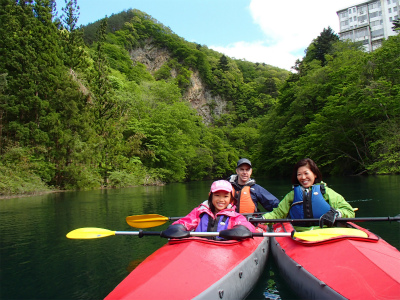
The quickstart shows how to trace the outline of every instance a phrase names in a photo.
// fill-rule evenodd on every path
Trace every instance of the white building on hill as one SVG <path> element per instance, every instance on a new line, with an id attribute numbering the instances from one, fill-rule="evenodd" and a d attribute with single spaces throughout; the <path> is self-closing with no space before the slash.
<path id="1" fill-rule="evenodd" d="M 354 42 L 361 41 L 368 52 L 372 51 L 381 46 L 382 40 L 397 34 L 396 32 L 392 30 L 393 22 L 400 17 L 400 0 L 373 0 L 371 1 L 365 1 L 359 4 L 342 9 L 337 12 L 340 24 L 340 30 L 339 35 L 341 40 L 345 40 L 349 39 Z"/>

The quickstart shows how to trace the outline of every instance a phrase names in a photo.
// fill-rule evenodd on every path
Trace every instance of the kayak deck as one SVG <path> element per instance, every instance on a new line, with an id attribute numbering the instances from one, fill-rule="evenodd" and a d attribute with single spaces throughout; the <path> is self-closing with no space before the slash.
<path id="1" fill-rule="evenodd" d="M 307 299 L 400 299 L 400 253 L 397 249 L 367 230 L 352 223 L 352 227 L 367 233 L 367 237 L 353 236 L 338 236 L 334 238 L 312 242 L 276 237 L 272 239 L 271 244 L 272 253 L 282 273 L 295 292 Z M 274 231 L 292 231 L 292 224 L 285 223 L 274 225 Z"/>
<path id="2" fill-rule="evenodd" d="M 223 299 L 240 299 L 245 298 L 255 284 L 262 272 L 267 259 L 269 242 L 269 238 L 257 238 L 240 241 L 216 241 L 199 238 L 189 238 L 178 240 L 171 240 L 147 258 L 120 283 L 105 299 L 107 300 L 116 299 Z"/>

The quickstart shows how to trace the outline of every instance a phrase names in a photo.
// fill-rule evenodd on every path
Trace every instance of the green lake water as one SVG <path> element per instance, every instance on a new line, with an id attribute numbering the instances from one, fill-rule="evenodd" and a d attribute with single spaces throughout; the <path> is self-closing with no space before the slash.
<path id="1" fill-rule="evenodd" d="M 0 299 L 102 299 L 142 261 L 149 255 L 166 243 L 165 239 L 149 236 L 140 239 L 136 236 L 115 236 L 92 240 L 69 240 L 64 236 L 71 230 L 83 227 L 98 227 L 113 230 L 135 230 L 125 223 L 125 217 L 131 215 L 156 213 L 166 216 L 184 216 L 196 206 L 207 198 L 211 181 L 171 184 L 160 187 L 137 187 L 133 188 L 59 193 L 28 197 L 0 200 Z M 367 177 L 337 177 L 325 178 L 328 185 L 344 196 L 351 205 L 358 208 L 356 217 L 371 217 L 394 216 L 400 214 L 400 176 L 371 176 Z M 271 257 L 264 273 L 247 299 L 297 299 L 281 277 Z M 365 222 L 358 224 L 372 231 L 400 250 L 400 222 Z M 256 178 L 258 184 L 263 186 L 280 199 L 292 188 L 289 180 L 265 180 Z M 153 229 L 162 231 L 168 224 Z"/>

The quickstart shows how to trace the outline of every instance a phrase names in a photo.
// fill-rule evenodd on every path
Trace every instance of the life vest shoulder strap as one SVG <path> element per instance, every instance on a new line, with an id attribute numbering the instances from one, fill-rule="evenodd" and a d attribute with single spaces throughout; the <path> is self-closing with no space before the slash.
<path id="1" fill-rule="evenodd" d="M 207 214 L 208 216 L 208 221 L 207 232 L 217 232 L 218 230 L 218 224 L 221 223 L 226 223 L 226 221 L 228 218 L 228 216 L 226 215 L 221 215 L 219 216 L 215 219 L 211 217 L 211 216 Z"/>

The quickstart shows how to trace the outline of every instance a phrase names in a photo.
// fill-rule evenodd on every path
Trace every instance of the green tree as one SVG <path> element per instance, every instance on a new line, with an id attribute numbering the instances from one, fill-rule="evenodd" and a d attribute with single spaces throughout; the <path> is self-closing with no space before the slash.
<path id="1" fill-rule="evenodd" d="M 392 30 L 396 31 L 400 30 L 400 19 L 396 19 L 393 23 L 393 25 Z"/>
<path id="2" fill-rule="evenodd" d="M 371 53 L 365 53 L 352 43 L 339 43 L 334 45 L 336 50 L 325 66 L 316 65 L 282 91 L 282 100 L 288 97 L 286 102 L 281 102 L 277 105 L 275 114 L 270 113 L 263 124 L 262 147 L 261 155 L 268 158 L 271 165 L 263 166 L 269 170 L 274 166 L 283 168 L 303 157 L 312 157 L 327 172 L 336 174 L 373 173 L 398 173 L 399 141 L 396 137 L 399 131 L 398 113 L 400 108 L 397 70 L 398 66 L 398 36 L 385 42 L 381 48 Z M 284 103 L 286 110 L 279 107 Z M 269 122 L 272 118 L 276 124 Z M 317 92 L 313 97 L 313 90 Z M 274 130 L 275 136 L 271 135 Z M 273 150 L 267 147 L 272 146 Z"/>
<path id="3" fill-rule="evenodd" d="M 219 68 L 224 71 L 228 71 L 229 69 L 229 63 L 227 57 L 224 55 L 222 55 L 219 60 Z"/>
<path id="4" fill-rule="evenodd" d="M 7 87 L 5 91 L 7 95 L 4 111 L 6 125 L 3 132 L 9 139 L 18 141 L 25 145 L 35 146 L 39 144 L 46 144 L 50 141 L 49 132 L 51 125 L 45 120 L 50 113 L 56 113 L 58 102 L 53 98 L 62 79 L 64 72 L 59 50 L 57 30 L 52 21 L 52 4 L 48 1 L 42 1 L 33 5 L 25 2 L 17 3 L 9 1 L 7 6 L 2 6 L 6 11 L 2 18 L 5 22 L 2 31 L 1 73 L 7 73 Z"/>
<path id="5" fill-rule="evenodd" d="M 3 133 L 2 135 L 3 129 L 3 118 L 6 106 L 7 97 L 4 93 L 5 90 L 7 85 L 7 79 L 6 81 L 7 74 L 5 73 L 1 74 L 0 75 L 0 154 L 2 154 L 3 150 Z"/>
<path id="6" fill-rule="evenodd" d="M 77 4 L 77 0 L 65 0 L 66 7 L 62 8 L 63 14 L 61 17 L 62 25 L 62 30 L 60 31 L 62 39 L 62 45 L 64 52 L 64 64 L 70 68 L 74 70 L 78 68 L 83 68 L 88 66 L 88 63 L 86 62 L 85 47 L 83 39 L 83 30 L 77 26 L 80 14 L 79 10 L 80 8 Z"/>
<path id="7" fill-rule="evenodd" d="M 132 128 L 132 131 L 141 133 L 146 137 L 142 140 L 146 146 L 154 155 L 143 160 L 145 165 L 157 169 L 163 181 L 183 181 L 188 177 L 187 168 L 191 161 L 196 155 L 196 148 L 199 138 L 199 117 L 195 115 L 194 111 L 188 107 L 186 103 L 179 102 L 168 105 L 160 102 L 147 118 L 144 118 Z"/>
<path id="8" fill-rule="evenodd" d="M 112 119 L 118 117 L 120 112 L 118 104 L 116 101 L 114 90 L 110 78 L 110 68 L 108 62 L 108 58 L 105 52 L 106 42 L 106 38 L 107 18 L 103 19 L 97 32 L 97 39 L 96 50 L 94 56 L 93 69 L 89 79 L 93 99 L 91 99 L 93 106 L 92 110 L 94 114 L 95 120 L 98 126 L 98 131 L 101 136 L 106 133 L 107 122 Z"/>
<path id="9" fill-rule="evenodd" d="M 307 49 L 305 57 L 303 61 L 310 62 L 315 59 L 321 61 L 322 65 L 326 65 L 326 60 L 325 55 L 332 53 L 333 48 L 333 44 L 339 40 L 339 38 L 329 26 L 327 29 L 325 27 L 320 34 L 311 44 Z"/>

